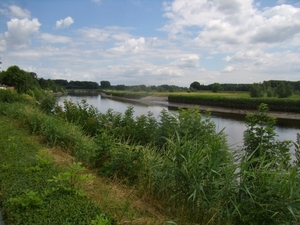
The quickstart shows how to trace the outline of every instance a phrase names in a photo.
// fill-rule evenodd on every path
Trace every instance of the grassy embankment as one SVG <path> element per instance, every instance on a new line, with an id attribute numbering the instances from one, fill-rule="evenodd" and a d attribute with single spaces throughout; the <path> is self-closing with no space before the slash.
<path id="1" fill-rule="evenodd" d="M 122 224 L 164 224 L 167 220 L 156 211 L 166 215 L 173 220 L 168 224 L 208 224 L 212 225 L 269 224 L 300 224 L 300 206 L 299 161 L 289 163 L 288 151 L 291 143 L 275 141 L 273 120 L 263 111 L 249 117 L 245 148 L 250 154 L 233 154 L 227 145 L 224 132 L 217 133 L 215 125 L 210 119 L 209 115 L 200 115 L 197 110 L 181 110 L 175 115 L 162 111 L 159 122 L 150 114 L 133 118 L 133 108 L 129 108 L 124 114 L 116 113 L 111 110 L 104 114 L 99 113 L 95 108 L 83 102 L 79 103 L 65 102 L 63 110 L 58 106 L 50 114 L 48 104 L 34 105 L 35 101 L 28 101 L 28 104 L 16 102 L 1 104 L 1 115 L 5 120 L 18 121 L 18 128 L 28 130 L 29 133 L 19 133 L 9 142 L 5 143 L 2 150 L 11 158 L 8 164 L 1 162 L 1 174 L 10 173 L 13 178 L 10 185 L 3 185 L 6 180 L 1 178 L 0 188 L 2 194 L 1 201 L 5 213 L 13 213 L 19 218 L 33 217 L 31 208 L 42 209 L 55 196 L 73 192 L 76 200 L 82 192 L 72 188 L 76 187 L 83 191 L 85 186 L 79 181 L 88 179 L 83 174 L 71 172 L 77 169 L 78 164 L 70 164 L 65 168 L 70 172 L 59 171 L 54 176 L 50 174 L 42 184 L 37 185 L 33 182 L 26 182 L 31 179 L 38 180 L 44 177 L 34 174 L 50 164 L 40 153 L 29 154 L 28 167 L 12 166 L 23 162 L 27 151 L 21 145 L 25 140 L 16 137 L 30 134 L 35 136 L 50 148 L 58 148 L 81 162 L 102 177 L 107 177 L 124 185 L 124 190 L 132 190 L 131 195 L 125 195 L 127 201 L 119 207 L 111 207 L 119 204 L 114 202 L 110 205 L 94 191 L 87 192 L 103 211 L 108 213 Z M 156 206 L 155 210 L 131 210 L 138 208 L 132 196 L 142 197 L 144 201 Z M 79 214 L 80 219 L 87 219 L 85 215 L 78 213 L 77 209 L 71 208 L 67 215 Z M 14 196 L 9 195 L 12 182 L 17 189 Z M 18 179 L 31 186 L 24 191 L 23 182 L 19 185 Z M 19 204 L 23 211 L 18 211 L 10 204 Z M 47 218 L 47 211 L 41 210 L 39 216 Z M 101 182 L 96 182 L 93 187 L 103 186 Z M 22 158 L 14 158 L 21 150 Z M 56 218 L 62 220 L 70 217 L 64 216 Z M 21 214 L 28 207 L 27 215 Z M 29 175 L 29 179 L 24 175 L 23 170 Z M 4 136 L 6 141 L 12 136 Z M 116 196 L 113 201 L 124 195 Z M 299 153 L 299 142 L 297 148 Z"/>
<path id="2" fill-rule="evenodd" d="M 1 154 L 0 161 L 0 207 L 7 224 L 95 224 L 104 225 L 115 224 L 114 219 L 120 224 L 163 224 L 167 219 L 153 207 L 150 206 L 135 195 L 135 190 L 130 187 L 126 187 L 120 181 L 98 176 L 95 170 L 86 170 L 74 156 L 75 149 L 91 150 L 95 146 L 89 147 L 93 141 L 81 133 L 79 128 L 66 122 L 52 118 L 33 106 L 19 103 L 6 104 L 0 103 L 1 107 L 0 126 L 0 150 Z M 82 161 L 88 166 L 87 162 L 81 156 Z"/>
<path id="3" fill-rule="evenodd" d="M 66 157 L 58 164 L 56 163 L 57 155 L 53 152 L 60 152 L 59 148 L 54 146 L 50 148 L 44 145 L 46 140 L 42 135 L 32 136 L 22 124 L 23 120 L 16 120 L 2 114 L 0 118 L 0 150 L 1 154 L 0 161 L 0 205 L 6 224 L 75 224 L 116 224 L 116 222 L 103 210 L 84 194 L 85 187 L 88 187 L 93 178 L 91 174 L 84 172 L 85 168 L 81 164 L 70 159 L 70 157 Z M 25 108 L 22 106 L 15 105 L 14 113 Z"/>

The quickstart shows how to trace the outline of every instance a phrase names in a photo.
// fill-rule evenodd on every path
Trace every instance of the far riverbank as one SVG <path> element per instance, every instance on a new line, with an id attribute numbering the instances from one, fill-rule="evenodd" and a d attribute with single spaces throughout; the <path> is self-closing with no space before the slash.
<path id="1" fill-rule="evenodd" d="M 114 96 L 105 94 L 106 93 L 100 93 L 102 97 L 109 98 L 117 100 L 125 101 L 136 102 L 147 105 L 159 105 L 176 108 L 186 108 L 184 109 L 196 108 L 200 110 L 200 111 L 204 111 L 208 110 L 212 112 L 213 113 L 234 114 L 242 116 L 244 116 L 250 113 L 254 113 L 258 111 L 254 110 L 246 110 L 236 109 L 217 107 L 201 105 L 188 104 L 178 103 L 172 103 L 168 102 L 168 97 L 166 96 L 149 96 L 139 99 L 132 99 L 121 97 Z M 276 117 L 277 119 L 294 120 L 299 120 L 300 122 L 300 113 L 281 112 L 269 111 L 268 115 Z"/>

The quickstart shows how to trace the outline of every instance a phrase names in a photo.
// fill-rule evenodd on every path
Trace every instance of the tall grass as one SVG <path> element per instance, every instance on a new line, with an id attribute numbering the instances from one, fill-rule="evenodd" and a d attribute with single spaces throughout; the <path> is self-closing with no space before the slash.
<path id="1" fill-rule="evenodd" d="M 119 179 L 145 193 L 161 203 L 168 212 L 175 217 L 173 221 L 183 224 L 193 223 L 202 224 L 299 224 L 300 213 L 299 162 L 290 162 L 286 156 L 286 144 L 275 140 L 273 120 L 268 117 L 266 107 L 259 108 L 259 113 L 248 116 L 248 126 L 245 135 L 245 147 L 236 155 L 228 146 L 223 131 L 217 133 L 215 125 L 211 120 L 209 113 L 203 115 L 196 109 L 180 110 L 175 114 L 170 114 L 165 111 L 161 112 L 159 120 L 155 121 L 151 112 L 147 116 L 133 117 L 134 108 L 129 107 L 125 113 L 116 113 L 111 110 L 104 114 L 97 113 L 93 110 L 89 110 L 89 105 L 72 104 L 70 109 L 62 110 L 54 115 L 47 115 L 37 108 L 20 103 L 10 104 L 1 103 L 1 113 L 22 120 L 21 124 L 27 127 L 31 132 L 43 136 L 50 145 L 59 145 L 71 150 L 72 154 L 92 166 L 98 168 L 100 174 Z M 85 119 L 96 118 L 95 133 L 87 133 Z M 295 143 L 298 150 L 299 144 Z"/>

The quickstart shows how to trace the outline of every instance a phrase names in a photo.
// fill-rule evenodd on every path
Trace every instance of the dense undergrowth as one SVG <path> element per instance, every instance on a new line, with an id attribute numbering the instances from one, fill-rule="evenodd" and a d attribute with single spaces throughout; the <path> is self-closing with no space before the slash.
<path id="1" fill-rule="evenodd" d="M 274 130 L 275 118 L 267 116 L 268 107 L 264 104 L 260 105 L 258 113 L 248 115 L 246 121 L 247 128 L 244 138 L 244 148 L 237 151 L 229 149 L 223 132 L 216 132 L 215 125 L 210 119 L 209 111 L 203 115 L 199 113 L 197 109 L 181 110 L 175 114 L 170 114 L 166 111 L 162 111 L 158 120 L 150 113 L 137 117 L 133 116 L 134 108 L 130 107 L 123 113 L 117 113 L 110 109 L 107 113 L 99 113 L 97 109 L 83 101 L 75 103 L 67 100 L 63 107 L 57 106 L 50 110 L 51 107 L 36 106 L 23 103 L 0 103 L 1 115 L 19 120 L 21 125 L 27 129 L 33 134 L 41 136 L 49 146 L 58 145 L 83 162 L 86 166 L 97 169 L 99 175 L 121 180 L 126 184 L 132 186 L 140 192 L 159 202 L 173 218 L 173 224 L 299 224 L 300 220 L 299 151 L 299 141 L 294 143 L 296 160 L 292 162 L 289 151 L 290 147 L 293 143 L 286 141 L 281 142 L 276 140 L 276 134 Z"/>

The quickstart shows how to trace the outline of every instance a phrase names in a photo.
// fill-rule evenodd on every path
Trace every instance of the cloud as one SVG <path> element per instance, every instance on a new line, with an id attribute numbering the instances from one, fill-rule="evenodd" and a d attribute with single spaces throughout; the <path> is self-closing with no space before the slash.
<path id="1" fill-rule="evenodd" d="M 222 72 L 229 73 L 235 70 L 236 69 L 232 66 L 226 66 L 222 71 Z"/>
<path id="2" fill-rule="evenodd" d="M 96 28 L 92 28 L 86 27 L 79 30 L 78 31 L 86 41 L 87 38 L 90 41 L 97 42 L 101 42 L 113 40 L 121 41 L 125 41 L 133 37 L 128 33 L 128 30 L 130 29 L 114 26 L 111 26 L 107 27 L 102 28 L 104 29 Z"/>
<path id="3" fill-rule="evenodd" d="M 8 45 L 13 46 L 18 48 L 20 47 L 24 47 L 30 44 L 31 43 L 30 36 L 33 34 L 38 32 L 41 25 L 38 20 L 37 18 L 30 20 L 26 18 L 21 20 L 19 19 L 12 19 L 8 22 L 7 23 L 8 31 L 4 34 L 6 42 Z"/>
<path id="4" fill-rule="evenodd" d="M 70 25 L 74 23 L 74 20 L 69 16 L 69 17 L 64 18 L 66 19 L 62 19 L 56 22 L 56 28 L 59 29 L 66 28 L 70 26 Z"/>
<path id="5" fill-rule="evenodd" d="M 175 0 L 171 3 L 164 3 L 164 15 L 167 19 L 167 24 L 161 29 L 167 32 L 170 36 L 174 38 L 184 35 L 188 38 L 194 35 L 194 43 L 201 47 L 214 49 L 220 52 L 230 52 L 243 48 L 256 47 L 260 49 L 263 43 L 265 48 L 272 47 L 287 41 L 293 41 L 300 32 L 300 9 L 295 6 L 284 4 L 266 8 L 258 9 L 253 0 L 234 0 L 230 1 L 220 0 L 191 0 L 189 1 Z"/>
<path id="6" fill-rule="evenodd" d="M 179 67 L 183 67 L 184 69 L 184 67 L 188 68 L 197 67 L 199 66 L 199 56 L 195 55 L 189 55 L 191 56 L 183 57 L 181 58 L 172 63 L 174 65 Z"/>
<path id="7" fill-rule="evenodd" d="M 23 9 L 18 6 L 14 5 L 12 5 L 7 8 L 9 9 L 0 9 L 0 13 L 10 17 L 11 18 L 29 18 L 31 17 L 31 13 L 27 9 Z"/>
<path id="8" fill-rule="evenodd" d="M 67 43 L 71 42 L 72 39 L 68 37 L 64 36 L 57 35 L 53 35 L 48 33 L 42 33 L 44 34 L 40 34 L 42 35 L 40 36 L 43 41 L 50 43 Z"/>
<path id="9" fill-rule="evenodd" d="M 123 43 L 116 47 L 109 49 L 110 52 L 123 54 L 128 53 L 136 53 L 141 51 L 145 49 L 145 38 L 143 37 L 141 37 L 137 39 L 133 38 L 127 40 Z"/>
<path id="10" fill-rule="evenodd" d="M 293 38 L 294 34 L 300 33 L 300 9 L 294 7 L 290 5 L 282 5 L 267 9 L 263 12 L 262 16 L 262 21 L 254 30 L 253 35 L 251 38 L 251 42 L 258 43 L 258 42 L 267 43 L 280 43 L 284 41 Z"/>

